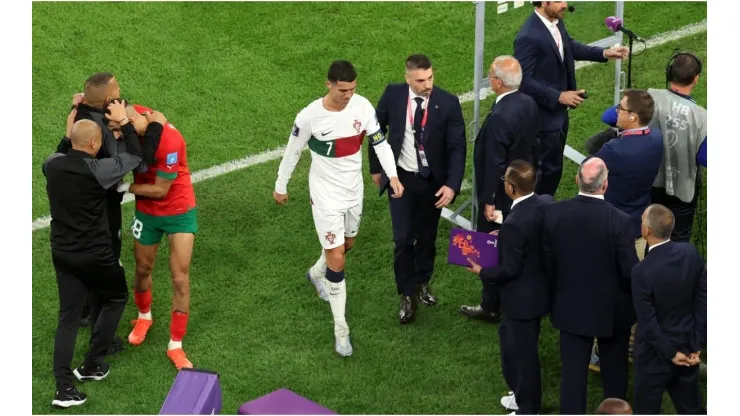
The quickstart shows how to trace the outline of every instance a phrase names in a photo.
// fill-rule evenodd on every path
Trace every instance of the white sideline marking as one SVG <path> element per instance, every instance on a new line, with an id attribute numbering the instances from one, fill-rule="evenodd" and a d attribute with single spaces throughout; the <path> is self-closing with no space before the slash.
<path id="1" fill-rule="evenodd" d="M 193 173 L 191 176 L 192 183 L 196 183 L 238 170 L 273 160 L 278 159 L 282 156 L 285 146 L 282 147 L 228 162 L 210 167 Z M 34 220 L 32 224 L 32 230 L 34 231 L 48 227 L 52 217 L 46 216 Z M 124 197 L 122 204 L 134 201 L 133 194 L 127 193 Z"/>
<path id="2" fill-rule="evenodd" d="M 707 31 L 707 20 L 687 25 L 675 30 L 658 34 L 645 41 L 647 48 L 651 48 L 665 44 L 679 39 L 685 37 L 705 32 Z M 475 97 L 475 91 L 470 91 L 459 96 L 461 103 L 473 101 Z M 575 70 L 597 64 L 597 62 L 584 61 L 580 61 L 575 64 Z M 481 88 L 480 93 L 481 100 L 485 99 L 489 95 L 493 93 L 490 87 Z M 642 49 L 641 42 L 633 46 L 633 51 L 639 53 Z"/>
<path id="3" fill-rule="evenodd" d="M 282 146 L 275 149 L 210 167 L 193 173 L 192 178 L 193 183 L 196 183 L 255 165 L 281 158 L 286 146 Z M 675 30 L 655 35 L 646 41 L 647 48 L 659 46 L 684 37 L 702 33 L 707 31 L 707 20 L 691 24 Z M 32 232 L 48 227 L 52 218 L 49 215 L 35 219 L 32 223 Z M 458 96 L 461 103 L 473 101 L 475 97 L 475 91 L 470 91 Z M 485 99 L 492 92 L 490 87 L 484 87 L 479 92 L 481 99 Z M 577 62 L 574 68 L 579 69 L 595 64 L 590 62 Z M 127 203 L 135 200 L 131 194 L 126 194 L 122 203 Z M 634 50 L 639 51 L 640 47 L 638 43 Z M 570 154 L 575 157 L 579 155 Z"/>

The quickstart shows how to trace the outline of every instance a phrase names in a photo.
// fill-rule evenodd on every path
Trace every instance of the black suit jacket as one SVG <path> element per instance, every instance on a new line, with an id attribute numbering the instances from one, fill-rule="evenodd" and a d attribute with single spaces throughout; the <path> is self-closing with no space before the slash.
<path id="1" fill-rule="evenodd" d="M 548 284 L 543 265 L 542 256 L 541 236 L 544 207 L 555 200 L 549 195 L 533 195 L 515 204 L 509 215 L 503 222 L 499 234 L 499 267 L 481 269 L 480 278 L 494 280 L 500 287 L 502 310 L 510 319 L 521 320 L 533 319 L 546 315 L 549 311 L 550 304 Z"/>
<path id="2" fill-rule="evenodd" d="M 465 126 L 459 99 L 447 91 L 435 86 L 432 91 L 426 109 L 429 113 L 424 131 L 424 147 L 430 170 L 438 186 L 447 186 L 459 193 L 464 173 L 466 160 L 466 151 Z M 408 120 L 407 109 L 409 94 L 409 84 L 390 84 L 386 88 L 377 105 L 376 114 L 380 125 L 393 151 L 396 163 L 398 162 Z M 380 192 L 382 194 L 387 187 L 389 181 L 381 166 L 373 147 L 369 145 L 370 174 L 382 173 Z"/>
<path id="3" fill-rule="evenodd" d="M 495 205 L 507 213 L 511 202 L 504 192 L 502 178 L 511 160 L 522 159 L 534 164 L 534 155 L 537 144 L 538 124 L 538 107 L 532 98 L 516 90 L 505 96 L 494 106 L 482 125 L 475 142 L 474 153 L 474 163 L 476 179 L 476 189 L 480 204 Z"/>
<path id="4" fill-rule="evenodd" d="M 635 363 L 646 373 L 659 373 L 669 371 L 672 365 L 670 361 L 678 351 L 687 354 L 699 351 L 706 344 L 707 332 L 707 279 L 706 264 L 693 245 L 686 243 L 669 242 L 655 247 L 649 251 L 645 259 L 632 269 L 632 289 L 638 324 L 634 354 Z"/>
<path id="5" fill-rule="evenodd" d="M 522 67 L 523 77 L 520 90 L 535 99 L 540 109 L 540 130 L 545 131 L 561 130 L 567 116 L 567 107 L 559 102 L 560 92 L 577 90 L 575 72 L 575 60 L 607 62 L 603 55 L 604 48 L 588 46 L 576 41 L 569 36 L 562 19 L 557 24 L 563 41 L 564 59 L 561 60 L 557 45 L 551 33 L 534 11 L 522 26 L 516 36 L 514 43 L 514 55 Z"/>
<path id="6" fill-rule="evenodd" d="M 121 153 L 125 152 L 124 140 L 116 140 L 115 136 L 108 126 L 108 121 L 105 116 L 106 110 L 93 107 L 83 103 L 77 104 L 77 113 L 75 118 L 75 122 L 84 119 L 94 121 L 101 129 L 103 145 L 95 158 L 101 159 L 113 157 Z M 151 128 L 148 127 L 143 137 L 140 138 L 141 146 L 143 151 L 142 164 L 136 169 L 140 172 L 145 172 L 148 165 L 152 165 L 155 161 L 155 157 L 161 138 L 162 126 L 157 123 L 150 123 L 149 126 L 156 125 Z M 69 139 L 65 137 L 60 142 L 57 147 L 57 153 L 61 153 L 66 154 L 71 148 L 71 143 Z M 119 194 L 113 189 L 109 192 Z"/>
<path id="7" fill-rule="evenodd" d="M 609 337 L 620 331 L 629 330 L 635 322 L 635 313 L 631 295 L 631 270 L 638 261 L 634 243 L 629 226 L 629 216 L 601 199 L 579 195 L 572 199 L 557 202 L 546 207 L 544 216 L 543 243 L 546 270 L 554 288 L 552 312 L 552 323 L 555 328 L 573 334 L 592 337 Z"/>

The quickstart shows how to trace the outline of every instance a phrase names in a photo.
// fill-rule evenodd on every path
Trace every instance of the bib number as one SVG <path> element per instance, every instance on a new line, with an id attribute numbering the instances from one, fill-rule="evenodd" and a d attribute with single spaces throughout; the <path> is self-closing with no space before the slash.
<path id="1" fill-rule="evenodd" d="M 133 235 L 137 240 L 140 239 L 143 228 L 143 223 L 139 220 L 135 218 L 133 223 L 131 227 L 132 233 Z"/>

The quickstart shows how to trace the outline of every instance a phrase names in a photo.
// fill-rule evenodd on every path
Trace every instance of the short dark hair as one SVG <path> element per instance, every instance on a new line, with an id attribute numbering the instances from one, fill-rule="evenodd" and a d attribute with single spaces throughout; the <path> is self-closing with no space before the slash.
<path id="1" fill-rule="evenodd" d="M 648 125 L 653 118 L 655 105 L 654 100 L 647 90 L 634 89 L 630 89 L 624 92 L 625 99 L 629 110 L 637 114 L 640 124 L 644 126 Z"/>
<path id="2" fill-rule="evenodd" d="M 646 225 L 655 237 L 662 239 L 668 239 L 671 237 L 675 223 L 675 218 L 673 212 L 666 207 L 660 204 L 651 204 L 646 210 Z"/>
<path id="3" fill-rule="evenodd" d="M 542 6 L 542 2 L 540 1 L 532 1 L 532 5 L 537 8 L 537 7 L 541 7 Z"/>
<path id="4" fill-rule="evenodd" d="M 701 72 L 701 65 L 696 57 L 689 54 L 680 54 L 674 60 L 669 69 L 669 78 L 675 83 L 682 86 L 690 85 Z"/>
<path id="5" fill-rule="evenodd" d="M 432 64 L 430 60 L 426 55 L 420 54 L 415 54 L 408 57 L 405 64 L 407 70 L 423 69 L 425 70 L 431 68 Z"/>
<path id="6" fill-rule="evenodd" d="M 352 82 L 356 80 L 357 74 L 355 69 L 351 62 L 344 60 L 338 60 L 331 63 L 328 72 L 327 77 L 330 82 L 335 83 L 340 81 L 345 82 Z"/>
<path id="7" fill-rule="evenodd" d="M 512 184 L 518 191 L 518 193 L 525 194 L 525 195 L 534 192 L 536 180 L 536 174 L 533 165 L 524 160 L 518 159 L 510 163 L 505 176 L 506 180 Z"/>
<path id="8" fill-rule="evenodd" d="M 85 87 L 101 88 L 107 85 L 111 80 L 114 76 L 114 74 L 107 72 L 101 72 L 93 75 L 88 78 L 85 82 Z"/>

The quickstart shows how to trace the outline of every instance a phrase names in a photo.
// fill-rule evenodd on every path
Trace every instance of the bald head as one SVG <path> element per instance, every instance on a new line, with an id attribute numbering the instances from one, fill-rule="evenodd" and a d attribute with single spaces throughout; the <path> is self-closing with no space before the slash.
<path id="1" fill-rule="evenodd" d="M 666 240 L 670 238 L 675 224 L 675 220 L 674 215 L 671 210 L 664 206 L 659 204 L 651 204 L 645 211 L 643 215 L 643 224 L 647 229 L 651 235 L 660 240 Z"/>
<path id="2" fill-rule="evenodd" d="M 94 142 L 100 143 L 102 138 L 102 132 L 99 126 L 92 120 L 83 119 L 76 122 L 74 124 L 71 131 L 70 138 L 73 148 L 80 150 L 86 150 L 91 147 L 91 143 Z"/>
<path id="3" fill-rule="evenodd" d="M 603 401 L 597 409 L 596 412 L 597 415 L 632 415 L 632 410 L 629 404 L 625 401 L 621 399 L 615 398 L 608 398 Z"/>
<path id="4" fill-rule="evenodd" d="M 490 68 L 490 73 L 502 82 L 503 86 L 504 87 L 509 90 L 515 90 L 520 87 L 522 79 L 522 69 L 517 59 L 512 56 L 505 55 L 495 58 Z"/>
<path id="5" fill-rule="evenodd" d="M 608 170 L 605 163 L 601 158 L 594 157 L 585 161 L 579 168 L 577 178 L 577 183 L 580 191 L 585 193 L 594 194 L 603 194 L 606 190 L 605 185 L 608 175 Z"/>

